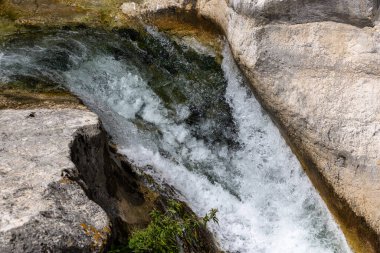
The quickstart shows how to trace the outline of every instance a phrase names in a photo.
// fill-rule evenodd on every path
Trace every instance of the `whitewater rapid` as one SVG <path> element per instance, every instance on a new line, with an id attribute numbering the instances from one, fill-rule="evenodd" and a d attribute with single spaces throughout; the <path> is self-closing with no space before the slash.
<path id="1" fill-rule="evenodd" d="M 218 208 L 219 225 L 211 225 L 212 230 L 221 244 L 222 248 L 228 252 L 252 253 L 261 252 L 301 253 L 310 252 L 320 253 L 335 252 L 350 252 L 344 238 L 320 197 L 311 184 L 293 153 L 287 145 L 276 127 L 251 93 L 233 60 L 227 46 L 223 54 L 224 59 L 222 65 L 225 77 L 228 82 L 225 97 L 233 111 L 233 119 L 238 127 L 238 138 L 241 148 L 232 153 L 223 148 L 216 152 L 207 147 L 200 141 L 194 140 L 185 126 L 168 124 L 166 120 L 156 120 L 164 114 L 157 104 L 147 110 L 145 119 L 162 125 L 166 136 L 164 141 L 171 143 L 180 143 L 175 162 L 162 156 L 159 152 L 143 146 L 138 142 L 121 147 L 122 152 L 140 166 L 150 165 L 155 169 L 148 172 L 157 179 L 174 186 L 182 194 L 184 199 L 198 215 L 203 215 L 212 208 Z M 213 164 L 211 171 L 190 171 L 180 163 L 184 156 L 188 156 L 190 161 L 197 163 Z M 212 184 L 206 175 L 213 174 L 218 180 Z"/>
<path id="2" fill-rule="evenodd" d="M 150 45 L 134 39 L 135 34 L 119 36 L 99 33 L 67 32 L 45 35 L 28 45 L 19 42 L 0 49 L 0 81 L 4 82 L 26 78 L 63 85 L 79 96 L 88 106 L 97 113 L 121 150 L 130 160 L 155 178 L 157 182 L 168 183 L 177 189 L 180 196 L 201 217 L 212 208 L 218 208 L 219 225 L 210 223 L 210 228 L 224 251 L 246 253 L 307 253 L 350 252 L 344 237 L 325 205 L 276 127 L 252 94 L 231 55 L 228 45 L 224 48 L 222 66 L 217 64 L 210 53 L 204 57 L 185 44 L 181 45 L 153 28 L 147 27 L 147 34 Z M 99 39 L 103 44 L 100 50 Z"/>

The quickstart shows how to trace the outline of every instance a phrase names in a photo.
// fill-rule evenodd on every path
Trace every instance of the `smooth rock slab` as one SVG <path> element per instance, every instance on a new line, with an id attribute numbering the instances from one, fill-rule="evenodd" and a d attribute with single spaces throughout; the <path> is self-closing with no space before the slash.
<path id="1" fill-rule="evenodd" d="M 35 110 L 0 110 L 0 117 L 0 252 L 4 253 L 9 252 L 94 252 L 101 251 L 108 240 L 110 232 L 110 222 L 105 212 L 96 203 L 89 199 L 79 185 L 65 177 L 65 171 L 72 171 L 76 169 L 70 158 L 70 144 L 73 140 L 76 131 L 85 126 L 98 125 L 98 119 L 96 115 L 86 110 L 62 109 L 37 109 Z"/>

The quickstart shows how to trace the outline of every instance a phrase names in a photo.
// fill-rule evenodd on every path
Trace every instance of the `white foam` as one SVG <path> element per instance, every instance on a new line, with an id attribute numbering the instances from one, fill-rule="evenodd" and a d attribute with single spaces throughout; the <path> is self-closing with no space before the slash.
<path id="1" fill-rule="evenodd" d="M 350 252 L 343 236 L 317 193 L 305 175 L 299 163 L 281 136 L 278 130 L 246 87 L 241 75 L 232 58 L 228 48 L 224 50 L 223 69 L 228 84 L 225 96 L 232 110 L 233 120 L 236 124 L 236 134 L 239 147 L 234 150 L 223 144 L 212 146 L 193 134 L 191 127 L 185 123 L 185 119 L 190 116 L 191 110 L 185 105 L 178 105 L 169 110 L 152 90 L 136 66 L 127 61 L 117 60 L 110 56 L 100 54 L 82 62 L 80 56 L 73 56 L 75 69 L 61 73 L 68 86 L 99 113 L 105 124 L 109 126 L 125 154 L 140 166 L 151 165 L 154 169 L 146 171 L 159 181 L 166 182 L 175 187 L 198 215 L 203 215 L 212 208 L 217 208 L 220 226 L 211 223 L 210 228 L 225 251 L 247 253 L 266 252 L 270 253 L 339 252 Z M 21 64 L 29 68 L 28 61 L 33 59 L 21 55 L 11 58 L 0 54 L 0 65 L 8 67 L 0 68 L 0 76 L 5 77 L 15 71 L 8 66 Z M 168 51 L 172 50 L 170 42 L 150 27 L 147 32 L 156 37 Z M 218 123 L 210 119 L 199 124 L 199 128 L 206 133 L 212 132 L 213 127 Z M 58 73 L 37 64 L 32 67 L 48 76 L 58 76 Z"/>
<path id="2" fill-rule="evenodd" d="M 210 208 L 218 208 L 219 212 L 220 226 L 210 225 L 224 249 L 231 252 L 303 252 L 350 252 L 344 238 L 320 198 L 303 172 L 300 165 L 270 119 L 262 110 L 258 102 L 243 85 L 242 78 L 227 48 L 224 53 L 223 68 L 228 83 L 226 97 L 233 109 L 234 120 L 237 121 L 239 141 L 245 147 L 230 156 L 232 166 L 223 162 L 201 141 L 192 138 L 185 125 L 177 125 L 173 122 L 154 120 L 164 134 L 163 144 L 173 156 L 169 159 L 137 143 L 124 147 L 123 152 L 140 166 L 151 165 L 156 169 L 150 172 L 159 180 L 163 180 L 178 189 L 190 205 L 199 215 L 204 215 Z M 184 159 L 196 163 L 202 162 L 212 166 L 211 171 L 192 171 L 180 164 Z M 165 109 L 159 106 L 150 106 L 151 111 L 149 115 L 166 115 Z M 211 183 L 203 174 L 214 174 L 217 183 Z M 225 148 L 218 152 L 223 157 L 229 153 Z M 231 188 L 235 194 L 230 193 Z"/>

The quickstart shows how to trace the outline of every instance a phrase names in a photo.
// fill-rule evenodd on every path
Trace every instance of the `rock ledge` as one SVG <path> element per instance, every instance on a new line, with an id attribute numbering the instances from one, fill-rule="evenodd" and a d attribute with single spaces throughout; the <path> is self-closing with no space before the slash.
<path id="1" fill-rule="evenodd" d="M 101 251 L 108 242 L 110 235 L 110 221 L 105 211 L 93 201 L 89 199 L 79 184 L 66 178 L 66 173 L 77 169 L 70 158 L 70 144 L 74 138 L 74 134 L 77 130 L 86 126 L 95 126 L 99 124 L 97 116 L 87 110 L 64 109 L 37 109 L 33 110 L 0 110 L 1 123 L 0 133 L 0 252 L 86 252 Z"/>

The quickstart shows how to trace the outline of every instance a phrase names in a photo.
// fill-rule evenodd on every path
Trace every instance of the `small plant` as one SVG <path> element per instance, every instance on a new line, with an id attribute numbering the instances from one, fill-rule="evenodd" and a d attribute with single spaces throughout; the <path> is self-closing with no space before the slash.
<path id="1" fill-rule="evenodd" d="M 212 220 L 214 223 L 218 224 L 219 222 L 219 221 L 216 215 L 218 211 L 218 210 L 213 208 L 213 209 L 210 210 L 209 213 L 208 213 L 203 217 L 202 222 L 203 220 L 203 225 L 206 226 L 208 222 Z"/>
<path id="2" fill-rule="evenodd" d="M 201 227 L 205 228 L 208 222 L 212 221 L 218 224 L 217 213 L 217 209 L 212 209 L 202 219 L 198 219 L 196 216 L 185 211 L 181 203 L 173 200 L 169 201 L 168 209 L 164 213 L 156 210 L 153 210 L 150 214 L 152 220 L 146 229 L 135 231 L 130 238 L 128 246 L 121 248 L 111 250 L 110 252 L 117 253 L 129 252 L 138 253 L 148 253 L 152 252 L 157 253 L 175 253 L 179 252 L 180 248 L 184 246 L 196 246 L 199 242 L 199 231 Z"/>

